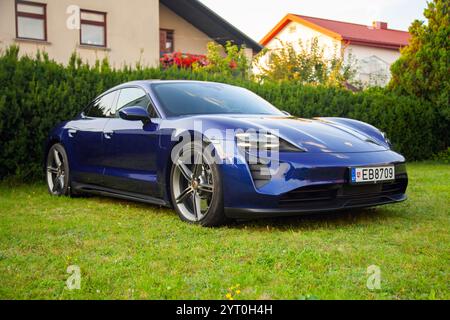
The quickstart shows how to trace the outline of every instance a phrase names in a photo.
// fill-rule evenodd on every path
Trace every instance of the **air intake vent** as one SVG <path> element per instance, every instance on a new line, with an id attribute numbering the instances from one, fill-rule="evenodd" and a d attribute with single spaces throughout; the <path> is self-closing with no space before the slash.
<path id="1" fill-rule="evenodd" d="M 272 176 L 271 175 L 270 168 L 265 164 L 251 164 L 249 165 L 252 177 L 256 187 L 260 188 L 267 184 L 271 180 Z"/>

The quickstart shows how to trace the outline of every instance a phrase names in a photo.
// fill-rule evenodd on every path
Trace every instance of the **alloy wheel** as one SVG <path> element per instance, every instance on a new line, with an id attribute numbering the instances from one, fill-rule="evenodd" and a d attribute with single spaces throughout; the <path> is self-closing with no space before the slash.
<path id="1" fill-rule="evenodd" d="M 60 195 L 64 194 L 66 186 L 66 172 L 63 155 L 56 148 L 52 148 L 52 149 L 49 153 L 47 161 L 47 181 L 50 192 L 54 195 Z"/>
<path id="2" fill-rule="evenodd" d="M 172 185 L 173 185 L 174 203 L 186 219 L 192 222 L 198 222 L 203 220 L 206 216 L 211 206 L 212 200 L 214 193 L 214 182 L 211 168 L 202 152 L 194 150 L 193 155 L 183 156 L 179 157 L 175 164 Z"/>

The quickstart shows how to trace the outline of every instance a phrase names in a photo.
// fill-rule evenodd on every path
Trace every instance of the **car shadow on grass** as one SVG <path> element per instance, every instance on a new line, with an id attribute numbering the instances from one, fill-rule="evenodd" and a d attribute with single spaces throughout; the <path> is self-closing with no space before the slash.
<path id="1" fill-rule="evenodd" d="M 392 219 L 396 217 L 398 213 L 393 207 L 386 206 L 384 207 L 358 209 L 352 209 L 323 213 L 319 213 L 303 214 L 298 216 L 288 217 L 262 218 L 257 219 L 237 220 L 230 221 L 225 227 L 231 229 L 278 230 L 277 231 L 323 229 L 332 229 L 341 227 L 375 223 Z M 99 203 L 116 205 L 124 207 L 129 207 L 147 212 L 152 215 L 158 215 L 173 216 L 174 219 L 178 219 L 176 212 L 172 208 L 161 207 L 149 204 L 120 199 L 108 197 L 88 196 L 82 196 L 85 200 L 98 202 Z"/>

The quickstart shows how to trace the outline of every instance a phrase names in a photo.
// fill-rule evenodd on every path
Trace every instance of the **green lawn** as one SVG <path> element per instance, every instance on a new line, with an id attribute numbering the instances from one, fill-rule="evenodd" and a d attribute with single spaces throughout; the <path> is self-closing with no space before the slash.
<path id="1" fill-rule="evenodd" d="M 432 163 L 420 163 L 408 165 L 410 175 L 409 200 L 405 203 L 373 209 L 299 218 L 265 220 L 237 223 L 221 229 L 207 229 L 182 223 L 173 211 L 135 203 L 103 198 L 53 198 L 48 195 L 44 185 L 17 185 L 11 182 L 0 183 L 0 299 L 224 299 L 230 287 L 239 285 L 240 293 L 237 299 L 449 299 L 450 233 L 450 166 Z M 69 275 L 65 272 L 69 265 L 78 265 L 81 269 L 81 290 L 69 291 L 64 284 Z M 367 269 L 371 264 L 381 268 L 381 290 L 373 291 L 366 289 Z"/>

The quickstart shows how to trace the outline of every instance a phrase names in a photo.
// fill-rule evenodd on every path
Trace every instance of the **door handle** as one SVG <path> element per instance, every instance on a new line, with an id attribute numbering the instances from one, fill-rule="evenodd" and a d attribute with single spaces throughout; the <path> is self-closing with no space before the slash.
<path id="1" fill-rule="evenodd" d="M 104 132 L 104 135 L 105 139 L 109 139 L 108 140 L 112 139 L 112 137 L 114 133 L 113 131 L 107 131 L 109 132 Z"/>
<path id="2" fill-rule="evenodd" d="M 69 137 L 72 138 L 77 134 L 77 130 L 73 129 L 69 129 L 68 132 Z"/>

